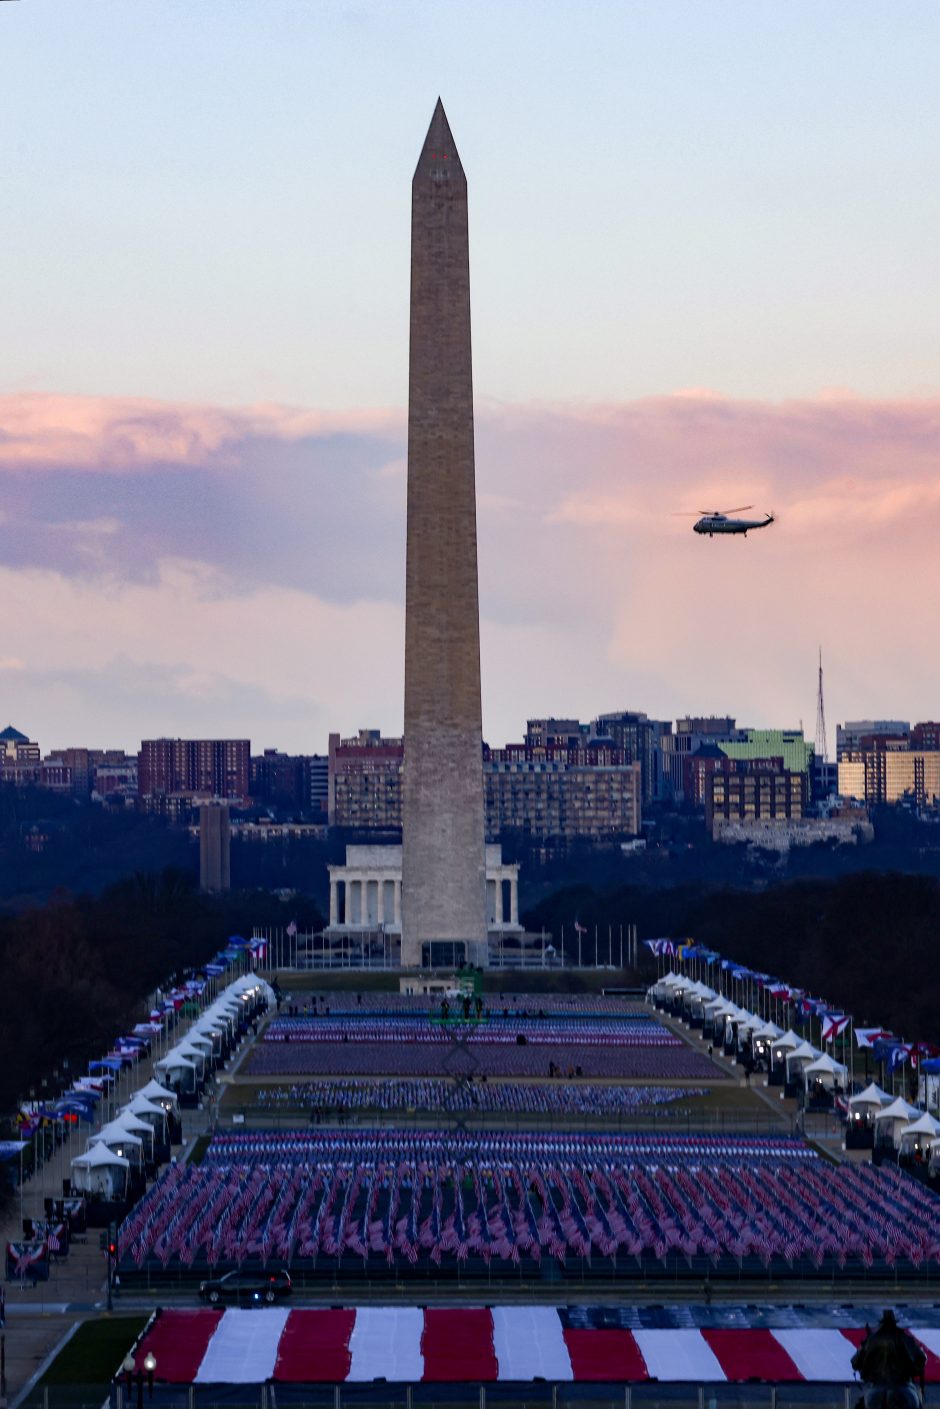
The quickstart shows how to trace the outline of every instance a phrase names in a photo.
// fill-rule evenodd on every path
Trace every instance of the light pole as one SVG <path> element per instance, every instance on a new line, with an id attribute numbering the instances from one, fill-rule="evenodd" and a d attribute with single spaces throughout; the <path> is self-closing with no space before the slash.
<path id="1" fill-rule="evenodd" d="M 155 1371 L 157 1367 L 157 1360 L 152 1351 L 148 1351 L 139 1369 L 135 1367 L 135 1359 L 132 1353 L 127 1354 L 122 1366 L 129 1398 L 132 1387 L 136 1382 L 137 1392 L 137 1397 L 136 1401 L 137 1409 L 143 1409 L 143 1387 L 145 1374 L 148 1388 L 148 1397 L 152 1398 Z"/>

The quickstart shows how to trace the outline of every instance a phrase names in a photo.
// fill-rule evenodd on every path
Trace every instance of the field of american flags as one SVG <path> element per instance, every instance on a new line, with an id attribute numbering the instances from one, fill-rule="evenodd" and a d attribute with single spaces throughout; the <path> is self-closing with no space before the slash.
<path id="1" fill-rule="evenodd" d="M 216 1135 L 200 1166 L 176 1166 L 165 1172 L 122 1225 L 118 1236 L 122 1278 L 173 1276 L 240 1267 L 283 1267 L 314 1284 L 326 1279 L 543 1277 L 551 1265 L 554 1277 L 671 1276 L 802 1276 L 940 1274 L 940 1199 L 893 1167 L 826 1163 L 798 1139 L 757 1137 L 529 1134 L 375 1130 L 360 1133 L 322 1130 Z"/>

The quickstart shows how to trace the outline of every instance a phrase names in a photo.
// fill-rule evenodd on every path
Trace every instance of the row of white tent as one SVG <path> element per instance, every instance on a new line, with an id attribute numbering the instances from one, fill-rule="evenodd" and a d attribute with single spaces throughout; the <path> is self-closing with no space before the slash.
<path id="1" fill-rule="evenodd" d="M 802 1080 L 807 1091 L 817 1082 L 829 1090 L 845 1089 L 848 1078 L 848 1068 L 791 1030 L 784 1032 L 777 1024 L 747 1010 L 703 983 L 671 971 L 650 988 L 650 996 L 658 1001 L 679 1002 L 688 1010 L 690 1018 L 712 1026 L 717 1033 L 729 1022 L 735 1026 L 738 1051 L 750 1044 L 756 1056 L 769 1055 L 775 1067 L 785 1063 L 787 1082 Z"/>
<path id="2" fill-rule="evenodd" d="M 154 1064 L 154 1078 L 141 1087 L 110 1121 L 88 1139 L 85 1151 L 71 1161 L 71 1180 L 73 1188 L 92 1197 L 121 1201 L 128 1195 L 132 1170 L 141 1170 L 155 1162 L 157 1147 L 169 1145 L 169 1125 L 179 1119 L 179 1092 L 199 1088 L 215 1058 L 220 1055 L 226 1035 L 234 1039 L 245 1007 L 262 996 L 269 1005 L 274 1001 L 273 991 L 265 981 L 248 974 L 239 977 L 197 1018 L 183 1039 Z"/>
<path id="3" fill-rule="evenodd" d="M 928 1112 L 919 1110 L 901 1097 L 894 1097 L 873 1083 L 849 1100 L 848 1120 L 851 1125 L 873 1128 L 877 1143 L 889 1144 L 902 1156 L 917 1157 L 930 1164 L 940 1165 L 940 1122 Z"/>
<path id="4" fill-rule="evenodd" d="M 775 1024 L 747 1011 L 702 983 L 671 972 L 651 987 L 650 996 L 660 1001 L 680 1000 L 692 1016 L 719 1027 L 730 1021 L 736 1025 L 738 1050 L 749 1042 L 758 1050 L 766 1043 L 775 1066 L 785 1062 L 787 1081 L 796 1081 L 801 1075 L 808 1090 L 816 1080 L 829 1089 L 846 1088 L 848 1074 L 847 1067 L 791 1030 L 784 1032 Z M 940 1121 L 872 1083 L 848 1102 L 848 1123 L 874 1129 L 878 1143 L 889 1144 L 902 1156 L 913 1156 L 940 1167 Z"/>

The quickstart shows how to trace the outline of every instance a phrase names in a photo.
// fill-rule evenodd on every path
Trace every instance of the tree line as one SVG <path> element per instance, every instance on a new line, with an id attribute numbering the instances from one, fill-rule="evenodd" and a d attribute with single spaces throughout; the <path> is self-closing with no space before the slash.
<path id="1" fill-rule="evenodd" d="M 200 894 L 190 873 L 169 868 L 161 873 L 140 873 L 109 887 L 99 897 L 56 892 L 49 902 L 0 919 L 0 968 L 5 988 L 4 1011 L 11 1019 L 0 1024 L 0 1114 L 12 1113 L 23 1098 L 51 1096 L 87 1069 L 87 1062 L 107 1050 L 113 1038 L 140 1018 L 143 999 L 174 976 L 205 963 L 236 933 L 250 935 L 252 925 L 285 925 L 294 919 L 301 928 L 321 928 L 323 920 L 315 904 L 300 897 L 286 904 L 267 892 L 232 892 L 221 897 Z"/>
<path id="2" fill-rule="evenodd" d="M 690 937 L 730 958 L 827 999 L 853 1017 L 858 1025 L 884 1025 L 907 1039 L 940 1040 L 940 883 L 934 877 L 899 873 L 865 872 L 832 879 L 809 879 L 768 886 L 761 890 L 693 885 L 671 889 L 619 887 L 603 891 L 584 885 L 567 887 L 529 910 L 524 917 L 528 929 L 552 931 L 558 942 L 563 924 L 566 954 L 571 963 L 577 956 L 576 920 L 587 929 L 582 938 L 582 960 L 594 962 L 595 929 L 599 962 L 607 962 L 608 927 L 612 927 L 616 955 L 620 924 L 637 923 L 640 937 Z M 640 978 L 649 979 L 655 972 L 655 962 L 641 944 Z"/>

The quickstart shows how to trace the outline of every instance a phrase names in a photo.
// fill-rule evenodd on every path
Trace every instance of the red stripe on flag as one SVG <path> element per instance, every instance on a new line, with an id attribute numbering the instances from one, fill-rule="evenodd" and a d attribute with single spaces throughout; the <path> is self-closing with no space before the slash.
<path id="1" fill-rule="evenodd" d="M 869 1332 L 866 1328 L 842 1328 L 842 1334 L 857 1348 L 861 1345 L 866 1338 Z"/>
<path id="2" fill-rule="evenodd" d="M 564 1340 L 568 1351 L 574 1380 L 611 1382 L 622 1381 L 642 1382 L 649 1379 L 647 1367 L 632 1332 L 621 1329 L 569 1328 L 563 1330 Z"/>
<path id="3" fill-rule="evenodd" d="M 498 1366 L 493 1343 L 493 1322 L 491 1313 L 485 1309 L 425 1309 L 424 1314 L 424 1327 L 421 1339 L 421 1350 L 424 1360 L 423 1381 L 495 1381 L 498 1377 Z"/>
<path id="4" fill-rule="evenodd" d="M 926 1364 L 924 1373 L 925 1383 L 940 1383 L 940 1358 L 926 1345 L 915 1336 L 914 1338 L 923 1351 L 926 1357 Z"/>
<path id="5" fill-rule="evenodd" d="M 718 1360 L 728 1380 L 740 1382 L 751 1380 L 773 1381 L 782 1383 L 802 1381 L 803 1377 L 795 1363 L 770 1330 L 761 1328 L 741 1329 L 714 1328 L 702 1330 L 702 1335 Z"/>
<path id="6" fill-rule="evenodd" d="M 152 1352 L 156 1360 L 160 1379 L 171 1383 L 188 1384 L 193 1380 L 205 1355 L 208 1345 L 224 1314 L 221 1309 L 199 1309 L 160 1312 L 135 1351 L 135 1369 L 142 1372 L 146 1355 Z"/>
<path id="7" fill-rule="evenodd" d="M 355 1322 L 356 1309 L 314 1309 L 290 1311 L 279 1341 L 273 1379 L 281 1382 L 304 1383 L 322 1382 L 337 1383 L 346 1381 L 351 1363 L 349 1344 Z"/>
<path id="8" fill-rule="evenodd" d="M 940 1358 L 926 1345 L 915 1336 L 914 1338 L 923 1351 L 926 1357 L 924 1376 L 926 1383 L 940 1383 Z"/>

